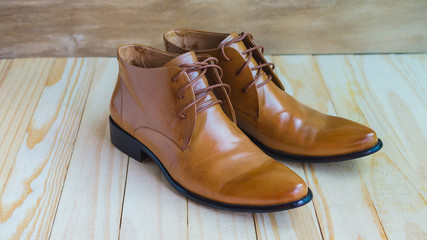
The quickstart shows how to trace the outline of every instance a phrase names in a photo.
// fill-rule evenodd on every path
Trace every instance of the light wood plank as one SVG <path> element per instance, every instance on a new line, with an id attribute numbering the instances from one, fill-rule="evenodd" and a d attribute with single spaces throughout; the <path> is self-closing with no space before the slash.
<path id="1" fill-rule="evenodd" d="M 47 59 L 17 59 L 10 61 L 2 60 L 2 77 L 0 80 L 0 162 L 0 193 L 3 192 L 3 188 L 13 165 L 20 146 L 24 138 L 26 130 L 28 126 L 41 94 L 49 73 L 54 61 L 51 57 Z"/>
<path id="2" fill-rule="evenodd" d="M 1 195 L 2 220 L 0 224 L 0 239 L 47 239 L 52 225 L 59 197 L 78 129 L 94 69 L 94 59 L 56 59 L 47 79 L 46 84 L 19 150 L 11 171 L 8 176 Z"/>
<path id="3" fill-rule="evenodd" d="M 271 213 L 259 213 L 255 214 L 255 218 L 256 222 L 258 239 L 309 239 L 313 240 L 322 238 L 315 211 L 313 201 L 302 207 L 286 211 Z M 280 161 L 295 172 L 307 182 L 303 164 L 298 163 L 286 162 Z"/>
<path id="4" fill-rule="evenodd" d="M 384 142 L 384 149 L 370 158 L 358 161 L 357 164 L 366 183 L 366 190 L 370 195 L 389 239 L 426 239 L 427 228 L 426 195 L 425 184 L 426 180 L 427 132 L 425 125 L 427 121 L 427 113 L 425 83 L 427 76 L 424 66 L 427 62 L 424 56 L 414 62 L 412 55 L 407 57 L 390 55 L 378 56 L 324 56 L 316 58 L 336 110 L 342 116 L 350 117 L 363 123 L 371 125 L 377 132 Z"/>
<path id="5" fill-rule="evenodd" d="M 384 233 L 374 207 L 365 186 L 364 181 L 354 160 L 345 162 L 322 164 L 304 164 L 304 168 L 308 183 L 313 192 L 314 196 L 313 200 L 317 216 L 321 229 L 323 238 L 328 239 L 356 239 L 360 238 L 365 239 L 385 239 L 386 237 Z M 282 76 L 286 90 L 292 95 L 302 102 L 314 108 L 326 113 L 334 115 L 335 113 L 327 90 L 318 71 L 315 61 L 311 56 L 285 56 L 274 58 L 274 62 L 278 65 L 278 70 Z"/>
<path id="6" fill-rule="evenodd" d="M 115 149 L 110 143 L 108 123 L 109 107 L 109 100 L 113 90 L 117 76 L 117 63 L 115 59 L 99 59 L 91 86 L 74 149 L 61 196 L 50 239 L 118 239 L 125 180 L 128 161 L 128 157 Z"/>
<path id="7" fill-rule="evenodd" d="M 108 127 L 109 101 L 117 76 L 117 63 L 115 59 L 30 59 L 0 60 L 0 239 L 19 238 L 47 239 L 51 233 L 51 239 L 118 239 L 322 239 L 376 239 L 427 239 L 427 216 L 425 199 L 427 130 L 424 126 L 427 119 L 427 54 L 409 55 L 317 56 L 279 56 L 272 58 L 288 92 L 301 101 L 323 112 L 340 115 L 370 126 L 375 129 L 386 145 L 383 150 L 369 157 L 342 163 L 320 164 L 303 164 L 283 162 L 306 180 L 314 193 L 314 202 L 294 210 L 268 214 L 237 213 L 212 209 L 189 201 L 170 187 L 156 165 L 150 160 L 140 163 L 122 154 L 110 144 Z"/>
<path id="8" fill-rule="evenodd" d="M 124 201 L 120 239 L 127 239 L 131 240 L 136 239 L 187 239 L 187 199 L 171 187 L 156 164 L 150 159 L 146 159 L 144 162 L 140 163 L 133 159 L 130 159 L 126 188 L 126 193 Z"/>
<path id="9" fill-rule="evenodd" d="M 401 71 L 404 76 L 405 81 L 409 81 L 409 86 L 423 99 L 427 99 L 427 58 L 427 54 L 400 54 L 398 55 L 393 55 L 392 58 L 394 61 L 393 65 L 400 73 Z M 423 102 L 427 104 L 426 101 Z"/>
<path id="10" fill-rule="evenodd" d="M 277 54 L 325 53 L 420 52 L 427 52 L 427 0 L 388 0 L 385 4 L 383 0 L 360 1 L 356 0 L 328 0 L 270 1 L 220 0 L 215 2 L 198 0 L 180 1 L 151 1 L 130 0 L 125 2 L 112 0 L 103 1 L 91 0 L 76 0 L 72 1 L 58 0 L 2 0 L 0 4 L 0 57 L 47 56 L 114 56 L 118 44 L 129 42 L 139 42 L 163 49 L 162 32 L 172 28 L 189 28 L 220 32 L 245 31 L 253 33 L 257 42 L 266 47 L 267 52 Z"/>
<path id="11" fill-rule="evenodd" d="M 316 215 L 312 201 L 307 205 L 297 209 L 273 213 L 263 214 L 255 214 L 258 239 L 320 239 L 322 238 L 317 220 Z M 307 181 L 304 171 L 304 164 L 298 163 L 279 161 L 289 167 L 307 182 Z M 281 58 L 267 56 L 267 61 L 276 63 L 277 68 L 276 72 L 285 85 L 286 83 L 286 75 L 282 74 L 283 67 L 279 67 L 282 65 Z M 294 87 L 301 88 L 305 86 L 301 84 L 296 86 Z"/>
<path id="12" fill-rule="evenodd" d="M 4 79 L 5 79 L 5 75 L 9 72 L 12 60 L 10 59 L 0 59 L 0 83 L 1 85 Z"/>
<path id="13" fill-rule="evenodd" d="M 219 239 L 243 239 L 247 240 L 256 239 L 256 232 L 254 222 L 253 214 L 249 213 L 243 213 L 220 210 L 204 206 L 190 200 L 188 201 L 188 217 L 189 239 L 197 240 L 198 239 L 210 240 Z"/>

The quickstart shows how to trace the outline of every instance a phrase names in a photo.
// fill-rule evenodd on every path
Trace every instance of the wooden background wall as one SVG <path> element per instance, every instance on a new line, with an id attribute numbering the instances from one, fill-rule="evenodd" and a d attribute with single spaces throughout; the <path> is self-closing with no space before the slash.
<path id="1" fill-rule="evenodd" d="M 223 32 L 244 31 L 253 33 L 257 42 L 266 47 L 266 52 L 277 54 L 322 53 L 427 52 L 427 0 L 269 0 L 258 1 L 250 0 L 166 0 L 162 1 L 148 0 L 129 0 L 125 1 L 109 0 L 104 1 L 96 0 L 0 0 L 0 58 L 39 56 L 114 56 L 116 47 L 119 43 L 138 42 L 163 49 L 162 35 L 163 31 L 170 28 L 191 28 Z"/>

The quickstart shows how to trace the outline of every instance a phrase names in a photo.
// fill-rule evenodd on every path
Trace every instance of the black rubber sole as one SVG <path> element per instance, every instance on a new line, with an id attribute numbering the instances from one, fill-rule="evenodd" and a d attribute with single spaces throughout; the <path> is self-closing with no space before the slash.
<path id="1" fill-rule="evenodd" d="M 297 162 L 316 163 L 320 163 L 337 162 L 342 161 L 349 160 L 362 157 L 372 154 L 380 150 L 383 146 L 382 142 L 379 138 L 376 145 L 371 148 L 362 151 L 346 154 L 330 156 L 324 156 L 318 157 L 298 155 L 294 155 L 274 150 L 267 147 L 260 142 L 256 139 L 247 134 L 246 134 L 258 147 L 271 157 L 275 159 L 289 161 Z"/>
<path id="2" fill-rule="evenodd" d="M 312 193 L 310 189 L 308 189 L 308 194 L 303 198 L 293 202 L 277 205 L 259 206 L 239 205 L 224 203 L 208 199 L 189 191 L 176 182 L 170 175 L 156 156 L 145 146 L 118 126 L 110 117 L 109 121 L 110 129 L 110 135 L 112 144 L 121 151 L 131 157 L 140 162 L 150 157 L 159 167 L 169 183 L 180 193 L 192 200 L 207 206 L 219 209 L 226 210 L 244 212 L 271 212 L 287 210 L 303 206 L 312 200 Z"/>

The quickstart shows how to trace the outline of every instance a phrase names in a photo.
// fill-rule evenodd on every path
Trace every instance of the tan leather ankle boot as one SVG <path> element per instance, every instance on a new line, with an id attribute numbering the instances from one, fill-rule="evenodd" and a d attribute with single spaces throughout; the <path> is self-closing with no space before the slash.
<path id="1" fill-rule="evenodd" d="M 280 81 L 273 71 L 274 64 L 267 62 L 263 55 L 263 48 L 256 45 L 250 34 L 245 33 L 239 34 L 235 33 L 227 34 L 182 29 L 166 31 L 164 35 L 166 50 L 170 52 L 181 53 L 189 51 L 206 54 L 215 57 L 219 60 L 218 64 L 224 71 L 223 82 L 231 85 L 231 94 L 230 98 L 235 110 L 238 126 L 262 149 L 271 156 L 278 159 L 312 162 L 319 162 L 340 161 L 369 155 L 381 149 L 382 143 L 373 130 L 355 122 L 338 117 L 323 114 L 302 104 L 286 93 Z"/>
<path id="2" fill-rule="evenodd" d="M 136 160 L 141 161 L 148 157 L 152 158 L 158 165 L 172 186 L 185 196 L 203 204 L 218 208 L 237 211 L 260 212 L 278 211 L 302 206 L 312 199 L 311 192 L 301 178 L 288 168 L 272 159 L 264 153 L 245 136 L 235 124 L 235 115 L 227 94 L 228 86 L 220 81 L 221 70 L 215 58 L 204 56 L 196 56 L 193 51 L 180 55 L 168 53 L 145 46 L 135 44 L 133 45 L 123 45 L 118 48 L 119 76 L 111 101 L 110 133 L 112 142 L 116 147 Z"/>

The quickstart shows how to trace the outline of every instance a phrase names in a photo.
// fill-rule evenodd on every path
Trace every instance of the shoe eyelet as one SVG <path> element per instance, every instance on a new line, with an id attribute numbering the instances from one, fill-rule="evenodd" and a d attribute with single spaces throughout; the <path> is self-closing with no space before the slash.
<path id="1" fill-rule="evenodd" d="M 186 119 L 186 115 L 184 114 L 182 116 L 178 116 L 182 119 Z"/>
<path id="2" fill-rule="evenodd" d="M 183 95 L 178 95 L 177 98 L 179 99 L 183 99 Z"/>

